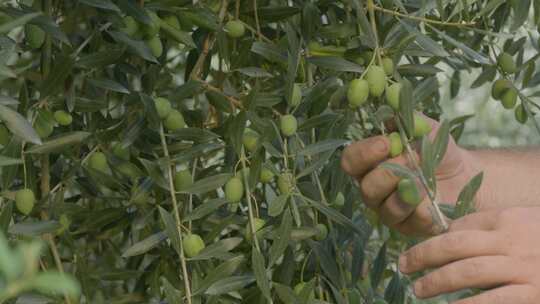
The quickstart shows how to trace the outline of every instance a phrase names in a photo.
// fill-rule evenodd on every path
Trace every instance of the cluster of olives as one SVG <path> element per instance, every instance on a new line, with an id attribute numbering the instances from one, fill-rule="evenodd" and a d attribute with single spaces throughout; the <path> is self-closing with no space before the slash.
<path id="1" fill-rule="evenodd" d="M 36 118 L 34 124 L 34 128 L 38 135 L 43 139 L 47 138 L 53 133 L 55 125 L 63 126 L 67 126 L 71 125 L 73 121 L 73 117 L 70 113 L 63 110 L 58 110 L 51 114 L 50 112 L 46 111 L 40 113 Z"/>
<path id="2" fill-rule="evenodd" d="M 365 104 L 370 96 L 376 98 L 378 98 L 382 96 L 387 86 L 386 77 L 392 75 L 394 71 L 394 64 L 392 58 L 383 58 L 381 66 L 373 64 L 368 67 L 364 77 L 352 80 L 349 85 L 347 96 L 350 108 L 356 108 Z M 388 101 L 390 105 L 396 105 L 392 107 L 397 110 L 399 103 L 399 83 L 396 83 L 391 86 L 390 95 L 393 99 Z M 387 100 L 389 95 L 387 94 Z"/>
<path id="3" fill-rule="evenodd" d="M 347 92 L 347 99 L 350 107 L 354 109 L 363 105 L 368 101 L 369 97 L 379 98 L 385 95 L 386 103 L 395 111 L 400 111 L 400 95 L 402 86 L 400 82 L 387 83 L 387 77 L 391 76 L 394 72 L 394 61 L 390 58 L 383 58 L 380 65 L 370 65 L 365 73 L 365 77 L 352 80 L 349 85 Z M 413 180 L 405 178 L 401 180 L 398 186 L 398 193 L 400 197 L 405 203 L 416 206 L 421 202 L 421 196 L 417 186 Z M 414 114 L 414 128 L 412 136 L 415 138 L 420 138 L 430 133 L 432 129 L 428 121 L 418 114 Z M 397 132 L 392 132 L 388 137 L 390 144 L 390 149 L 389 156 L 393 158 L 397 157 L 403 153 L 404 147 L 402 140 L 402 136 Z M 372 61 L 374 54 L 366 51 L 366 55 L 358 57 L 355 61 L 360 64 L 365 64 Z"/>
<path id="4" fill-rule="evenodd" d="M 163 52 L 163 44 L 160 37 L 160 30 L 162 26 L 162 22 L 166 23 L 168 26 L 174 30 L 180 30 L 180 24 L 176 16 L 170 15 L 162 19 L 153 11 L 147 10 L 147 14 L 151 20 L 149 24 L 144 24 L 137 22 L 132 16 L 127 16 L 123 18 L 123 26 L 119 29 L 132 38 L 137 39 L 142 39 L 150 49 L 152 54 L 156 57 L 160 57 Z"/>
<path id="5" fill-rule="evenodd" d="M 517 121 L 523 124 L 528 120 L 527 112 L 522 104 L 517 105 L 519 93 L 511 81 L 505 78 L 500 78 L 493 83 L 491 93 L 492 97 L 496 100 L 499 100 L 504 108 L 509 110 L 514 109 L 515 117 Z M 518 70 L 514 61 L 511 55 L 503 51 L 498 58 L 497 63 L 501 71 L 505 74 L 513 74 Z"/>
<path id="6" fill-rule="evenodd" d="M 181 112 L 177 109 L 173 109 L 169 100 L 163 97 L 159 97 L 154 99 L 155 105 L 156 110 L 159 117 L 163 120 L 163 124 L 165 128 L 171 131 L 176 131 L 181 129 L 185 127 L 186 125 L 184 118 Z"/>

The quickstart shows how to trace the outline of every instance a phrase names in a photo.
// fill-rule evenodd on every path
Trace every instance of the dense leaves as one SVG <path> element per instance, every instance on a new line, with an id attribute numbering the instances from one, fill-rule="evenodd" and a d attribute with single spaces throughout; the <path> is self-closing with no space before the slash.
<path id="1" fill-rule="evenodd" d="M 417 205 L 424 190 L 436 193 L 434 169 L 444 156 L 450 134 L 459 138 L 470 115 L 442 124 L 434 139 L 426 138 L 432 127 L 420 111 L 437 120 L 441 114 L 440 74 L 451 69 L 452 97 L 464 86 L 459 73 L 482 70 L 472 87 L 495 81 L 492 94 L 523 123 L 535 120 L 537 93 L 529 92 L 540 80 L 536 65 L 537 55 L 525 54 L 524 44 L 539 48 L 533 32 L 540 18 L 537 1 L 334 1 L 234 0 L 182 1 L 27 0 L 0 4 L 0 229 L 25 250 L 12 249 L 0 236 L 0 301 L 44 297 L 50 303 L 364 303 L 411 303 L 408 281 L 394 269 L 396 255 L 408 242 L 381 225 L 362 203 L 357 187 L 340 169 L 340 155 L 345 144 L 377 134 L 389 135 L 392 141 L 392 158 L 420 146 L 423 161 L 415 170 L 392 164 L 384 165 L 402 178 L 401 195 L 410 205 Z M 480 174 L 465 187 L 455 208 L 444 208 L 452 218 L 469 213 L 482 178 Z M 32 238 L 44 238 L 49 248 L 41 255 L 30 247 Z M 25 279 L 24 288 L 12 290 Z"/>

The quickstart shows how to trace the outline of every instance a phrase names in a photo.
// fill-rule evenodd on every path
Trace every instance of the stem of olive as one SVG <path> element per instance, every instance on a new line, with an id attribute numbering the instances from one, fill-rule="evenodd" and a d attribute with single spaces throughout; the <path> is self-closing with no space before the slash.
<path id="1" fill-rule="evenodd" d="M 375 5 L 373 1 L 374 0 L 368 0 L 367 6 L 371 24 L 375 41 L 375 45 L 376 45 L 375 51 L 378 61 L 379 65 L 382 65 L 382 59 L 380 53 L 379 40 L 378 36 L 378 32 L 376 24 L 374 9 Z"/>
<path id="2" fill-rule="evenodd" d="M 417 159 L 408 139 L 404 138 L 402 140 L 404 143 L 407 153 L 406 153 L 410 164 L 412 165 L 419 176 L 419 178 L 427 194 L 431 204 L 433 210 L 432 217 L 433 215 L 434 224 L 439 228 L 433 233 L 438 234 L 447 231 L 449 227 L 447 222 L 438 205 L 438 201 L 436 197 L 436 193 L 433 192 L 428 183 L 421 169 Z M 396 118 L 395 120 L 399 130 L 403 131 L 404 129 L 400 119 Z"/>
<path id="3" fill-rule="evenodd" d="M 244 147 L 242 145 L 240 158 L 242 165 L 243 170 L 241 173 L 245 187 L 245 194 L 248 206 L 249 223 L 253 241 L 257 250 L 261 252 L 259 244 L 256 233 L 257 233 L 254 220 L 254 215 L 252 203 L 251 198 L 251 192 L 249 186 L 249 182 L 247 176 L 248 175 L 243 173 L 246 172 L 246 159 Z"/>
<path id="4" fill-rule="evenodd" d="M 176 197 L 176 193 L 173 178 L 174 180 L 173 166 L 170 162 L 170 157 L 166 140 L 164 132 L 163 124 L 160 124 L 160 136 L 165 158 L 167 159 L 167 169 L 169 188 L 171 199 L 173 204 L 174 216 L 176 223 L 179 236 L 179 251 L 180 261 L 184 279 L 184 283 L 186 296 L 187 300 L 187 304 L 192 304 L 192 296 L 191 291 L 189 274 L 188 273 L 186 260 L 184 254 L 183 247 L 183 243 L 182 232 L 181 227 L 182 223 Z"/>
<path id="5" fill-rule="evenodd" d="M 253 0 L 254 17 L 256 25 L 258 39 L 261 40 L 262 38 L 260 26 L 259 16 L 258 15 L 257 0 Z"/>

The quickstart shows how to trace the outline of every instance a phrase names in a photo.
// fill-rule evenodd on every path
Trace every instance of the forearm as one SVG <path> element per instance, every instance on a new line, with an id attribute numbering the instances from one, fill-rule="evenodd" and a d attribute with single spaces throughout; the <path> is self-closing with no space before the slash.
<path id="1" fill-rule="evenodd" d="M 475 167 L 470 169 L 472 173 L 484 172 L 484 178 L 483 183 L 477 197 L 476 204 L 477 209 L 482 210 L 497 208 L 504 208 L 516 206 L 527 206 L 540 205 L 540 148 L 529 148 L 525 149 L 476 150 L 467 151 L 471 160 L 469 163 L 475 164 Z"/>

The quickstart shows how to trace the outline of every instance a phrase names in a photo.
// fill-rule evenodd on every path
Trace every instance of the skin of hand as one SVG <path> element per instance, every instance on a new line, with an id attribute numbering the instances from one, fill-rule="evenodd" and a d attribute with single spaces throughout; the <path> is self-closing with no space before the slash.
<path id="1" fill-rule="evenodd" d="M 448 233 L 434 237 L 408 250 L 400 256 L 399 265 L 401 271 L 407 274 L 432 269 L 436 269 L 414 282 L 414 291 L 417 297 L 423 299 L 468 288 L 491 288 L 478 295 L 455 302 L 452 304 L 496 304 L 500 303 L 525 304 L 534 304 L 540 301 L 540 246 L 537 237 L 540 233 L 540 207 L 529 207 L 492 210 L 475 213 L 454 221 L 451 225 Z"/>
<path id="2" fill-rule="evenodd" d="M 389 159 L 390 141 L 386 136 L 377 136 L 351 144 L 344 150 L 341 162 L 342 168 L 345 172 L 356 180 L 364 201 L 367 206 L 375 211 L 384 224 L 406 235 L 432 235 L 438 233 L 433 224 L 431 210 L 431 203 L 425 195 L 421 204 L 416 208 L 411 207 L 400 200 L 396 190 L 397 185 L 400 179 L 389 170 L 378 166 L 384 162 L 393 163 L 412 168 L 405 153 L 395 158 Z M 439 202 L 450 203 L 455 203 L 462 188 L 471 178 L 479 172 L 470 152 L 458 146 L 451 138 L 445 156 L 436 170 L 435 174 L 437 185 Z M 439 126 L 438 122 L 428 119 L 432 126 L 432 131 L 429 137 L 434 138 Z M 419 189 L 423 188 L 418 181 Z M 416 154 L 417 159 L 422 157 Z"/>

